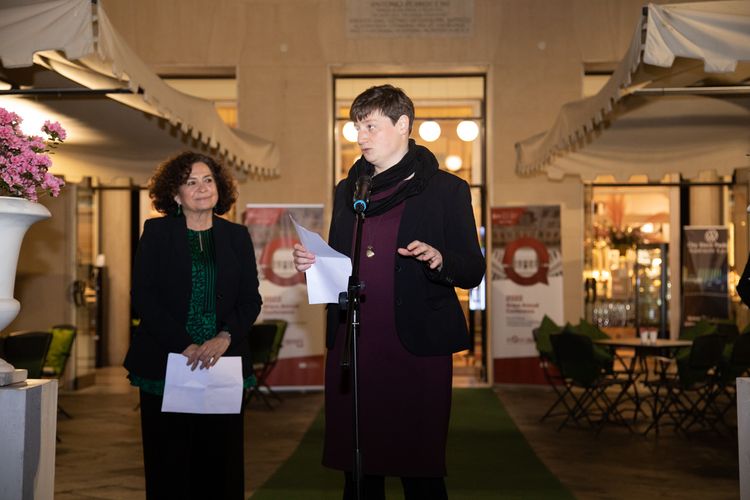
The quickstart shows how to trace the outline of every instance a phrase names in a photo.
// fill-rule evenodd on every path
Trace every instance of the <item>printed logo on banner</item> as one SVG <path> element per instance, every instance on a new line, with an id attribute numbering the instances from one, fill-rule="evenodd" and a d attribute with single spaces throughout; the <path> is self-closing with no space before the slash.
<path id="1" fill-rule="evenodd" d="M 273 283 L 279 286 L 291 286 L 305 283 L 304 274 L 297 272 L 294 266 L 292 253 L 293 245 L 299 240 L 285 236 L 280 236 L 269 241 L 264 247 L 259 260 L 259 270 L 263 273 L 263 277 Z"/>
<path id="2" fill-rule="evenodd" d="M 548 284 L 547 278 L 549 263 L 549 254 L 544 244 L 536 238 L 528 237 L 522 237 L 512 242 L 506 247 L 503 259 L 503 268 L 508 278 L 515 283 L 524 286 L 529 286 L 538 283 Z"/>

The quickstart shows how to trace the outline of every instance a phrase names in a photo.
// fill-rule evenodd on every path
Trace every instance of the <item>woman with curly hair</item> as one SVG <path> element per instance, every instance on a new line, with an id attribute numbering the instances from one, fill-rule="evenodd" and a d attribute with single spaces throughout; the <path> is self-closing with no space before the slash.
<path id="1" fill-rule="evenodd" d="M 139 388 L 147 499 L 177 498 L 244 498 L 243 414 L 188 414 L 161 412 L 168 353 L 182 353 L 192 369 L 211 369 L 222 355 L 241 356 L 246 388 L 254 381 L 249 357 L 248 332 L 260 312 L 261 300 L 253 247 L 247 228 L 218 217 L 230 209 L 237 197 L 235 185 L 227 171 L 211 157 L 193 152 L 184 152 L 160 165 L 150 182 L 149 192 L 154 208 L 166 216 L 146 221 L 135 258 L 131 296 L 134 309 L 141 321 L 124 362 L 131 384 Z"/>

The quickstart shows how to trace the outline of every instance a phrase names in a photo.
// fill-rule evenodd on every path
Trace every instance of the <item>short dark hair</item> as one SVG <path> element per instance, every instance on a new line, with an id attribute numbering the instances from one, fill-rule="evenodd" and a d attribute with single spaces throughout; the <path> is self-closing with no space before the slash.
<path id="1" fill-rule="evenodd" d="M 161 163 L 150 180 L 148 187 L 150 197 L 156 210 L 163 214 L 175 213 L 177 209 L 177 204 L 174 198 L 178 193 L 179 187 L 186 183 L 195 163 L 202 162 L 208 166 L 214 178 L 218 194 L 218 200 L 213 212 L 219 215 L 227 213 L 237 199 L 237 190 L 234 180 L 229 172 L 216 160 L 210 156 L 190 151 L 185 151 Z"/>
<path id="2" fill-rule="evenodd" d="M 409 133 L 411 133 L 414 120 L 414 105 L 412 101 L 402 89 L 393 86 L 389 84 L 371 87 L 360 94 L 355 98 L 351 106 L 349 115 L 351 120 L 357 122 L 367 118 L 371 113 L 379 111 L 385 116 L 389 117 L 394 125 L 402 115 L 406 115 L 409 120 Z"/>

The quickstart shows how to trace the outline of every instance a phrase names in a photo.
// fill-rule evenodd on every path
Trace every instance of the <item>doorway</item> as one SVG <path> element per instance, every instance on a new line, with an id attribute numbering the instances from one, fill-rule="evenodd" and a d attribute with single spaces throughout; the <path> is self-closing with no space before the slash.
<path id="1" fill-rule="evenodd" d="M 458 75 L 403 75 L 399 76 L 365 75 L 334 75 L 333 80 L 333 186 L 345 178 L 350 167 L 359 157 L 359 149 L 356 143 L 356 133 L 348 115 L 350 105 L 354 98 L 369 87 L 388 83 L 403 89 L 414 102 L 415 110 L 412 138 L 429 148 L 436 156 L 441 168 L 465 180 L 470 186 L 478 237 L 483 251 L 486 247 L 486 178 L 485 111 L 486 74 L 462 74 Z M 487 384 L 487 333 L 486 329 L 485 284 L 484 279 L 478 288 L 470 290 L 455 289 L 465 313 L 472 341 L 472 348 L 454 355 L 454 387 Z"/>
<path id="2" fill-rule="evenodd" d="M 738 249 L 743 256 L 747 248 L 743 231 L 735 231 L 746 226 L 746 188 L 730 177 L 703 179 L 690 181 L 671 175 L 657 183 L 650 183 L 645 179 L 633 179 L 628 183 L 598 181 L 585 187 L 585 221 L 584 264 L 585 318 L 615 336 L 636 336 L 643 330 L 657 330 L 660 338 L 678 338 L 681 329 L 702 319 L 718 322 L 736 323 L 740 329 L 747 323 L 735 287 L 745 258 L 737 265 L 735 257 Z M 700 241 L 708 229 L 716 238 L 709 244 Z"/>

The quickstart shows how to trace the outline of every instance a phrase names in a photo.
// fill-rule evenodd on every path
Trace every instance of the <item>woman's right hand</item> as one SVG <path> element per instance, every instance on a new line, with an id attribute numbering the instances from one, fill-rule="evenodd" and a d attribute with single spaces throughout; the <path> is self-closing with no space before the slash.
<path id="1" fill-rule="evenodd" d="M 315 255 L 307 251 L 307 249 L 301 244 L 298 243 L 294 245 L 293 256 L 294 263 L 295 267 L 298 272 L 303 272 L 309 269 L 315 262 Z"/>
<path id="2" fill-rule="evenodd" d="M 197 365 L 200 360 L 199 358 L 200 354 L 200 346 L 196 344 L 190 344 L 182 353 L 182 355 L 188 358 L 187 364 L 188 366 L 192 365 L 190 370 L 195 370 Z"/>

